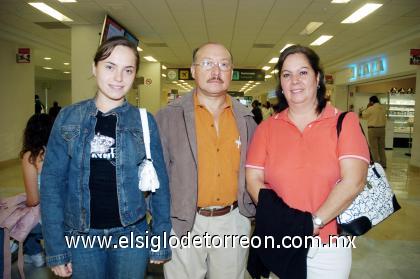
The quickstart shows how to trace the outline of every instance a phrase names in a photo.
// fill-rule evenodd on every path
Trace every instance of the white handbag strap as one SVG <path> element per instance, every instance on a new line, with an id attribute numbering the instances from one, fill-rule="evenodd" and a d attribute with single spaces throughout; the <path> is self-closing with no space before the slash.
<path id="1" fill-rule="evenodd" d="M 139 108 L 141 123 L 142 123 L 143 137 L 146 153 L 146 158 L 151 161 L 150 139 L 150 132 L 148 122 L 147 112 L 146 109 L 142 108 Z"/>

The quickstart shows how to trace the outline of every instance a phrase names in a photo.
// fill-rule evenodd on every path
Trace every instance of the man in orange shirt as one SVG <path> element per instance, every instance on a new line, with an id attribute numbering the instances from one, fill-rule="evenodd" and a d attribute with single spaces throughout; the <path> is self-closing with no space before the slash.
<path id="1" fill-rule="evenodd" d="M 189 232 L 193 236 L 203 237 L 207 233 L 213 239 L 221 240 L 223 248 L 215 248 L 218 242 L 203 243 L 203 247 L 173 248 L 172 260 L 164 265 L 165 278 L 184 279 L 214 278 L 221 279 L 244 278 L 247 249 L 240 247 L 238 239 L 234 240 L 232 236 L 249 236 L 250 230 L 249 217 L 254 215 L 255 208 L 246 190 L 245 183 L 245 163 L 247 146 L 252 137 L 256 124 L 250 111 L 228 95 L 227 91 L 232 78 L 233 66 L 232 55 L 224 46 L 216 43 L 206 43 L 194 51 L 191 72 L 197 86 L 192 92 L 170 104 L 159 112 L 156 117 L 159 128 L 170 181 L 171 199 L 171 215 L 174 234 L 179 238 Z"/>

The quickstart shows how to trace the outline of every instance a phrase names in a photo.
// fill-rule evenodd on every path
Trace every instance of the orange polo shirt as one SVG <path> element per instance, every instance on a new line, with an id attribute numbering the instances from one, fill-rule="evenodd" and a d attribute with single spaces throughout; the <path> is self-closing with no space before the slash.
<path id="1" fill-rule="evenodd" d="M 263 122 L 257 128 L 248 151 L 246 167 L 264 170 L 265 184 L 272 189 L 291 207 L 304 211 L 314 213 L 324 202 L 333 188 L 340 179 L 340 171 L 339 160 L 347 158 L 357 158 L 369 162 L 369 153 L 367 143 L 359 125 L 359 121 L 356 114 L 348 113 L 344 119 L 339 140 L 337 143 L 336 123 L 340 112 L 328 104 L 317 120 L 308 124 L 302 133 L 289 119 L 287 113 L 287 109 Z M 337 235 L 337 224 L 335 220 L 325 225 L 320 232 L 320 237 L 324 243 L 328 242 L 328 235 Z"/>
<path id="2" fill-rule="evenodd" d="M 238 176 L 240 161 L 240 143 L 239 134 L 233 112 L 230 98 L 226 96 L 226 103 L 224 109 L 221 113 L 218 120 L 219 134 L 217 134 L 212 114 L 203 106 L 199 104 L 196 94 L 194 94 L 196 135 L 197 139 L 198 175 L 198 207 L 219 206 L 226 206 L 231 204 L 237 200 Z"/>

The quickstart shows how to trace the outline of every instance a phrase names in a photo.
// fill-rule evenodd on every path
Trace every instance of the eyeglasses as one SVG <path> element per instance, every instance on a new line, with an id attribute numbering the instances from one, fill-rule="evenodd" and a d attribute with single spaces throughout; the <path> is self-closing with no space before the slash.
<path id="1" fill-rule="evenodd" d="M 221 71 L 230 71 L 232 68 L 232 64 L 229 62 L 223 61 L 225 62 L 215 62 L 211 60 L 204 60 L 198 63 L 194 63 L 193 65 L 200 66 L 205 70 L 207 71 L 212 69 L 217 65 Z"/>

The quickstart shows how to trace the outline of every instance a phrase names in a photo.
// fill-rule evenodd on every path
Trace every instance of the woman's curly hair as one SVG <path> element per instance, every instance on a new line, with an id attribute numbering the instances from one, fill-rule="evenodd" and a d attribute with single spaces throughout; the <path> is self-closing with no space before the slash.
<path id="1" fill-rule="evenodd" d="M 52 127 L 53 122 L 49 115 L 43 113 L 41 114 L 35 114 L 29 118 L 23 136 L 23 141 L 22 148 L 20 152 L 20 158 L 22 159 L 24 154 L 29 151 L 30 155 L 28 159 L 31 164 L 35 164 L 36 159 L 39 155 L 43 156 L 45 151 L 45 150 Z"/>

